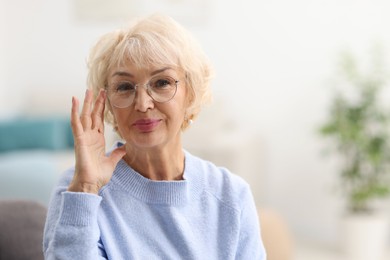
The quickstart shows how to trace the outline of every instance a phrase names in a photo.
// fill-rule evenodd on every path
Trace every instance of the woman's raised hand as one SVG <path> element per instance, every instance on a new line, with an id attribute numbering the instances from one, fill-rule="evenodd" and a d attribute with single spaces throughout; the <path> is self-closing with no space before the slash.
<path id="1" fill-rule="evenodd" d="M 74 176 L 72 181 L 68 188 L 68 191 L 79 192 L 86 192 L 98 194 L 99 190 L 108 183 L 118 162 L 126 154 L 124 146 L 116 149 L 108 156 L 106 157 L 104 131 L 104 115 L 106 94 L 104 90 L 101 90 L 93 105 L 93 94 L 91 90 L 87 89 L 81 114 L 79 116 L 79 100 L 73 96 L 72 101 L 71 124 L 74 138 L 75 158 L 76 163 Z"/>

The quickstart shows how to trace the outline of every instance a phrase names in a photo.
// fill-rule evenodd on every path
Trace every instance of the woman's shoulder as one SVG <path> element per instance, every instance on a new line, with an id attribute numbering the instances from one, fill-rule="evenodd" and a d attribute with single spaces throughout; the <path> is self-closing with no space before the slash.
<path id="1" fill-rule="evenodd" d="M 247 198 L 248 195 L 252 196 L 251 195 L 249 184 L 241 177 L 237 174 L 233 173 L 228 169 L 222 166 L 218 166 L 212 162 L 193 155 L 187 152 L 186 153 L 186 163 L 191 160 L 191 167 L 194 172 L 193 173 L 201 176 L 201 181 L 205 192 L 213 196 L 220 201 L 238 209 L 242 207 L 238 206 L 243 202 L 242 200 Z"/>

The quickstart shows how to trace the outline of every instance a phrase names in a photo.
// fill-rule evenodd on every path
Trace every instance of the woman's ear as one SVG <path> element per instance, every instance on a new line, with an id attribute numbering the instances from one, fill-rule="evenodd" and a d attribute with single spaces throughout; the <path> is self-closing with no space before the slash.
<path id="1" fill-rule="evenodd" d="M 187 109 L 184 115 L 184 119 L 181 127 L 182 131 L 183 131 L 189 127 L 189 126 L 193 124 L 194 115 L 191 113 L 187 113 L 188 110 Z"/>

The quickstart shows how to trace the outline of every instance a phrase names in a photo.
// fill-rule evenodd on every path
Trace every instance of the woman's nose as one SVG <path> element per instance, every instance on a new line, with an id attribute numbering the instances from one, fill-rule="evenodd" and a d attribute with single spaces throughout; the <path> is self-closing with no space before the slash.
<path id="1" fill-rule="evenodd" d="M 154 103 L 152 97 L 148 94 L 147 89 L 147 88 L 143 86 L 139 86 L 138 88 L 137 86 L 136 94 L 134 98 L 134 108 L 139 111 L 144 112 L 145 112 L 149 109 L 153 108 L 154 107 Z"/>

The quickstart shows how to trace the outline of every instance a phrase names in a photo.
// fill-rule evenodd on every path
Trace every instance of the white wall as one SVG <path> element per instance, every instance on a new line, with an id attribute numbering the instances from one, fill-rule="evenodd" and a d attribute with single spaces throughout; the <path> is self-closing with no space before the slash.
<path id="1" fill-rule="evenodd" d="M 0 99 L 0 104 L 3 104 L 5 103 L 6 96 L 5 91 L 5 84 L 6 86 L 5 79 L 5 48 L 5 42 L 6 28 L 5 21 L 6 23 L 5 14 L 5 5 L 3 1 L 0 1 L 0 88 L 1 92 Z M 0 118 L 3 114 L 3 107 L 0 105 Z"/>
<path id="2" fill-rule="evenodd" d="M 208 10 L 204 19 L 197 17 L 187 20 L 176 14 L 187 28 L 194 33 L 215 65 L 217 74 L 213 85 L 215 98 L 222 107 L 229 125 L 235 125 L 240 132 L 259 135 L 259 172 L 254 173 L 262 177 L 248 178 L 260 182 L 252 185 L 264 189 L 260 192 L 255 191 L 256 201 L 279 210 L 286 219 L 297 236 L 336 245 L 338 240 L 338 221 L 342 203 L 332 191 L 335 181 L 335 170 L 331 161 L 323 159 L 320 154 L 323 144 L 316 135 L 315 129 L 325 116 L 331 88 L 327 80 L 332 73 L 339 51 L 346 48 L 362 52 L 368 50 L 374 41 L 380 41 L 390 52 L 390 36 L 388 32 L 390 4 L 384 0 L 268 0 L 258 1 L 252 0 L 233 1 L 213 0 L 208 6 Z M 114 21 L 92 22 L 76 20 L 72 11 L 72 1 L 60 0 L 55 1 L 43 0 L 0 0 L 5 26 L 1 27 L 0 59 L 0 116 L 21 113 L 68 113 L 72 94 L 81 97 L 84 93 L 86 72 L 85 61 L 88 51 L 99 35 L 124 24 L 120 20 Z M 146 13 L 156 8 L 144 4 L 141 13 Z"/>

